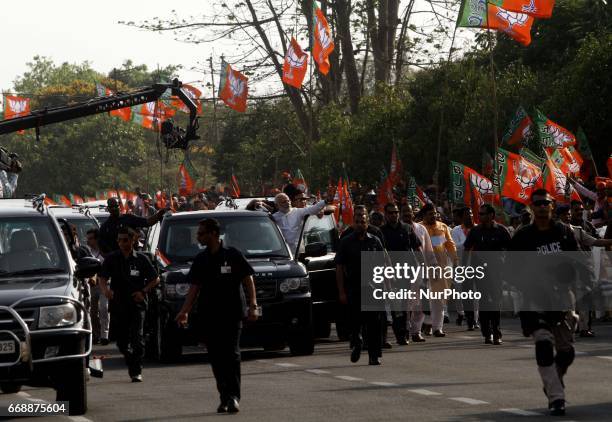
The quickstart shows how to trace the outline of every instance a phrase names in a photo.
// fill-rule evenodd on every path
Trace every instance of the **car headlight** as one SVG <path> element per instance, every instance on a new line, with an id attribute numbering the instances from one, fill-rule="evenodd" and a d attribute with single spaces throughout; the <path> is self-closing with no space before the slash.
<path id="1" fill-rule="evenodd" d="M 293 291 L 302 290 L 308 290 L 309 284 L 308 278 L 290 278 L 281 282 L 279 288 L 282 293 L 288 293 Z"/>
<path id="2" fill-rule="evenodd" d="M 179 283 L 175 285 L 175 289 L 177 296 L 186 296 L 188 293 L 190 288 L 190 284 L 188 283 Z"/>
<path id="3" fill-rule="evenodd" d="M 77 311 L 73 304 L 67 303 L 62 305 L 43 307 L 40 308 L 38 325 L 39 328 L 53 328 L 67 326 L 75 324 L 78 320 Z"/>

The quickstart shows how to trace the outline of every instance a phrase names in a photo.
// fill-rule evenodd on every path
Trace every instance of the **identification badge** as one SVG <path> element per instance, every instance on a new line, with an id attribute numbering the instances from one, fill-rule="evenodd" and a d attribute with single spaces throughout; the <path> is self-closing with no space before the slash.
<path id="1" fill-rule="evenodd" d="M 135 276 L 135 277 L 140 275 L 140 274 L 139 270 L 133 269 L 131 269 L 130 272 L 130 276 Z"/>
<path id="2" fill-rule="evenodd" d="M 221 274 L 231 274 L 231 266 L 221 266 Z"/>

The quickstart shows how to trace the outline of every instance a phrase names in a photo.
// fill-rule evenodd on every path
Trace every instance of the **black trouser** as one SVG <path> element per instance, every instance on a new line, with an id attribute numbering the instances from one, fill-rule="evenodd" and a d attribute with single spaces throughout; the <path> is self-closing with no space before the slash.
<path id="1" fill-rule="evenodd" d="M 145 307 L 131 304 L 126 306 L 113 306 L 111 317 L 111 323 L 115 336 L 118 349 L 124 355 L 128 370 L 131 377 L 141 374 L 145 348 L 144 331 Z"/>
<path id="2" fill-rule="evenodd" d="M 479 316 L 482 336 L 488 339 L 491 335 L 495 339 L 501 339 L 502 335 L 500 328 L 501 311 L 479 311 Z"/>
<path id="3" fill-rule="evenodd" d="M 365 334 L 367 339 L 368 353 L 371 358 L 377 358 L 382 356 L 382 325 L 381 320 L 384 314 L 379 311 L 373 311 L 361 312 L 360 300 L 352 300 L 349 297 L 349 317 L 351 328 L 351 337 L 350 341 L 352 346 L 363 344 L 362 334 Z"/>
<path id="4" fill-rule="evenodd" d="M 239 344 L 242 325 L 240 321 L 221 322 L 217 321 L 204 323 L 204 339 L 207 347 L 208 355 L 216 381 L 220 397 L 221 403 L 226 403 L 231 397 L 240 400 L 241 370 L 241 356 Z"/>
<path id="5" fill-rule="evenodd" d="M 407 321 L 408 321 L 407 316 L 408 315 L 406 311 L 393 311 L 392 314 L 392 328 L 396 338 L 397 342 L 402 342 L 400 341 L 405 340 L 408 334 Z"/>

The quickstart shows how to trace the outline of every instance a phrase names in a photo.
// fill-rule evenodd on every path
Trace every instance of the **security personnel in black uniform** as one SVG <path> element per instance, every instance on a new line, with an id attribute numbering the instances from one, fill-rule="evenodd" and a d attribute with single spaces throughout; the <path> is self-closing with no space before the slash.
<path id="1" fill-rule="evenodd" d="M 412 252 L 417 251 L 421 248 L 421 243 L 411 226 L 400 221 L 399 216 L 399 209 L 395 203 L 387 203 L 384 208 L 385 218 L 385 223 L 380 229 L 384 237 L 385 246 L 388 251 L 401 252 Z M 392 326 L 396 339 L 398 345 L 408 345 L 407 311 L 403 310 L 393 310 L 392 315 L 393 321 Z M 416 260 L 412 264 L 417 265 Z"/>
<path id="2" fill-rule="evenodd" d="M 560 302 L 555 309 L 542 312 L 530 311 L 521 311 L 520 316 L 522 329 L 525 336 L 532 336 L 535 342 L 536 359 L 539 371 L 549 403 L 550 414 L 560 416 L 565 415 L 565 396 L 563 378 L 574 358 L 573 336 L 577 320 L 571 306 Z M 545 263 L 546 257 L 568 251 L 578 251 L 578 245 L 572 230 L 568 225 L 553 220 L 554 198 L 544 189 L 537 189 L 532 193 L 530 207 L 533 211 L 534 221 L 516 232 L 510 243 L 510 251 L 531 251 Z M 524 291 L 533 292 L 534 287 L 540 289 L 534 294 L 527 295 L 526 300 L 536 300 L 539 308 L 543 308 L 542 303 L 555 295 L 554 287 L 544 284 L 542 280 L 534 280 L 533 269 L 521 262 L 512 266 L 508 273 L 516 278 L 514 283 L 520 287 L 520 283 L 530 284 L 532 289 Z M 547 274 L 559 280 L 563 274 Z M 567 273 L 571 267 L 558 268 Z"/>
<path id="3" fill-rule="evenodd" d="M 124 356 L 132 382 L 142 382 L 142 362 L 145 346 L 143 330 L 147 303 L 147 295 L 159 282 L 159 278 L 155 269 L 149 259 L 145 255 L 135 251 L 134 246 L 138 239 L 137 234 L 132 228 L 122 227 L 118 229 L 117 241 L 120 249 L 113 252 L 106 257 L 98 276 L 103 293 L 109 300 L 109 307 L 111 315 L 110 328 L 115 334 L 118 348 Z M 108 286 L 109 278 L 111 282 L 110 290 Z"/>
<path id="4" fill-rule="evenodd" d="M 382 356 L 382 326 L 381 322 L 382 312 L 378 311 L 361 312 L 361 251 L 384 251 L 382 244 L 378 238 L 367 231 L 368 225 L 368 214 L 355 214 L 354 219 L 354 232 L 341 240 L 336 256 L 336 277 L 340 300 L 341 304 L 348 304 L 351 327 L 351 340 L 352 348 L 351 359 L 353 363 L 359 360 L 363 342 L 361 334 L 363 328 L 367 329 L 369 362 L 370 365 L 380 365 L 379 357 Z"/>
<path id="5" fill-rule="evenodd" d="M 120 248 L 117 242 L 117 236 L 119 228 L 125 226 L 136 230 L 143 227 L 149 227 L 162 220 L 164 214 L 167 210 L 162 208 L 155 214 L 147 218 L 136 216 L 132 214 L 121 214 L 119 203 L 117 198 L 109 198 L 107 201 L 107 208 L 110 215 L 108 219 L 101 225 L 99 232 L 99 247 L 104 256 Z"/>
<path id="6" fill-rule="evenodd" d="M 220 402 L 217 413 L 235 413 L 239 411 L 241 374 L 240 365 L 241 358 L 239 345 L 242 322 L 246 305 L 242 288 L 246 289 L 248 300 L 248 321 L 256 321 L 258 316 L 254 282 L 252 276 L 254 271 L 240 251 L 231 247 L 224 247 L 220 238 L 220 226 L 217 220 L 208 218 L 200 222 L 197 233 L 198 241 L 207 248 L 197 255 L 192 265 L 188 276 L 191 286 L 184 304 L 175 321 L 182 325 L 187 324 L 188 314 L 199 294 L 198 312 L 208 353 L 220 396 Z"/>

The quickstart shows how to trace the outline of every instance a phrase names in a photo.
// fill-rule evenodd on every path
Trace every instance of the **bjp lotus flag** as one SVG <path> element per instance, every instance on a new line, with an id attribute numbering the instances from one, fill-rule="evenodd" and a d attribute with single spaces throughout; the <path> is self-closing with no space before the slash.
<path id="1" fill-rule="evenodd" d="M 316 2 L 313 1 L 313 27 L 312 40 L 313 58 L 317 63 L 319 71 L 324 75 L 327 75 L 330 69 L 330 64 L 328 58 L 330 54 L 334 51 L 335 45 L 331 36 L 331 32 L 326 18 L 322 11 L 317 7 Z"/>
<path id="2" fill-rule="evenodd" d="M 533 120 L 537 129 L 537 134 L 543 147 L 558 148 L 564 148 L 564 147 L 576 144 L 576 137 L 568 130 L 547 118 L 543 113 L 538 110 L 537 109 Z"/>
<path id="3" fill-rule="evenodd" d="M 24 116 L 30 113 L 30 99 L 22 97 L 4 94 L 4 119 L 9 119 Z M 16 133 L 25 134 L 25 130 L 21 130 Z"/>
<path id="4" fill-rule="evenodd" d="M 555 0 L 488 0 L 488 3 L 495 5 L 508 11 L 521 13 L 542 19 L 551 18 Z"/>
<path id="5" fill-rule="evenodd" d="M 187 95 L 196 103 L 197 107 L 197 114 L 200 115 L 202 114 L 202 104 L 200 100 L 202 96 L 202 92 L 198 89 L 190 85 L 183 83 L 181 87 Z M 176 96 L 172 96 L 171 106 L 185 113 L 189 113 L 190 111 L 188 107 Z"/>
<path id="6" fill-rule="evenodd" d="M 307 69 L 308 54 L 304 53 L 297 41 L 292 37 L 291 42 L 284 61 L 283 70 L 282 81 L 287 84 L 299 89 L 302 85 Z"/>
<path id="7" fill-rule="evenodd" d="M 509 198 L 527 205 L 533 191 L 543 186 L 541 169 L 520 155 L 498 148 L 497 155 L 497 164 L 498 168 L 495 174 L 495 179 L 494 183 L 499 192 L 501 190 L 501 196 Z"/>
<path id="8" fill-rule="evenodd" d="M 182 196 L 188 196 L 192 194 L 195 189 L 195 185 L 196 173 L 190 161 L 186 159 L 179 167 L 179 194 Z"/>
<path id="9" fill-rule="evenodd" d="M 463 0 L 458 17 L 457 26 L 460 27 L 491 29 L 503 32 L 521 44 L 527 47 L 531 42 L 531 37 L 530 33 L 532 25 L 534 21 L 534 17 L 527 14 L 513 11 L 509 11 L 493 4 L 487 3 L 487 0 Z"/>
<path id="10" fill-rule="evenodd" d="M 223 61 L 222 66 L 221 77 L 219 89 L 219 98 L 225 102 L 229 107 L 239 112 L 245 112 L 248 92 L 248 78 L 241 73 L 235 70 L 227 63 Z"/>
<path id="11" fill-rule="evenodd" d="M 117 117 L 127 122 L 132 121 L 132 111 L 130 107 L 125 107 L 120 109 L 112 110 L 108 113 L 112 116 Z M 111 96 L 114 94 L 113 91 L 107 88 L 100 83 L 96 83 L 96 89 L 98 97 Z"/>

